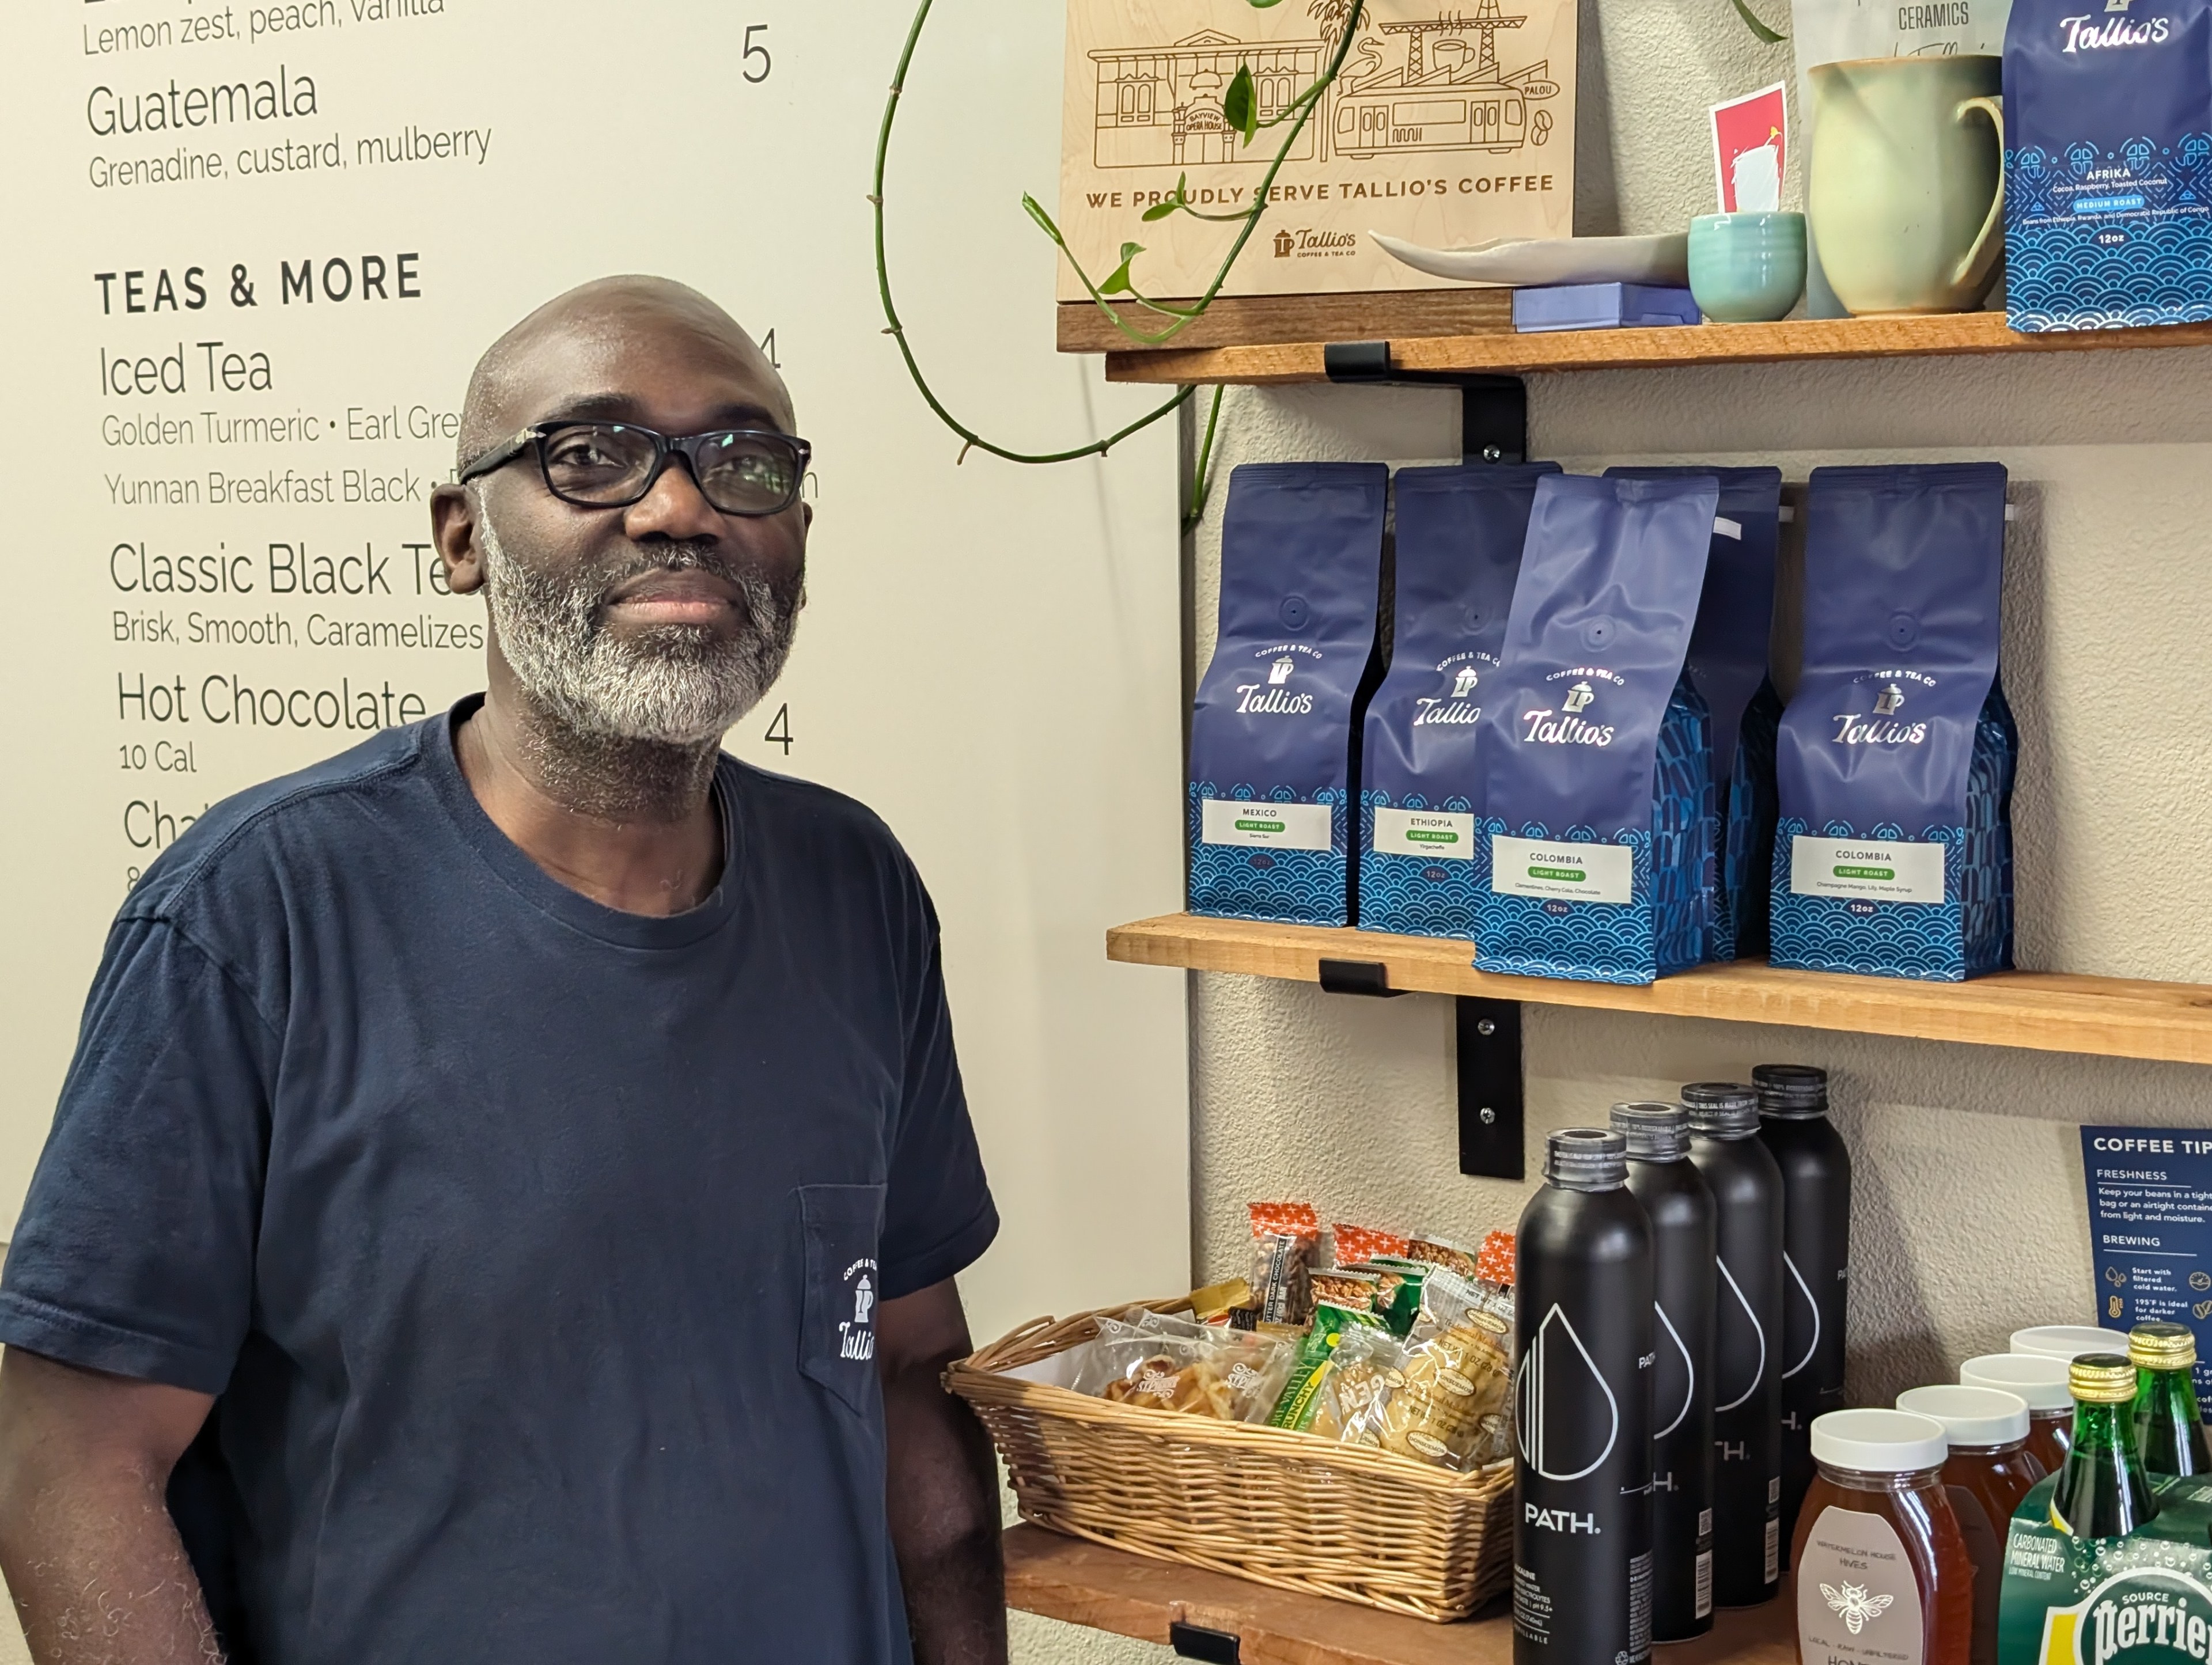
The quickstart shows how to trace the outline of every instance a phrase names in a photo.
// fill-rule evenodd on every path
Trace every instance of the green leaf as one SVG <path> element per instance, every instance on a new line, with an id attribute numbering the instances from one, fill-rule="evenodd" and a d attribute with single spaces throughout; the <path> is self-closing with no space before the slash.
<path id="1" fill-rule="evenodd" d="M 1786 37 L 1771 28 L 1759 19 L 1750 9 L 1745 0 L 1732 0 L 1735 9 L 1747 27 L 1762 41 L 1770 45 L 1782 42 Z"/>
<path id="2" fill-rule="evenodd" d="M 1032 219 L 1055 244 L 1064 247 L 1064 239 L 1050 216 L 1033 197 L 1025 193 L 1022 199 L 1023 207 Z"/>
<path id="3" fill-rule="evenodd" d="M 1170 197 L 1146 210 L 1141 216 L 1142 222 L 1151 223 L 1164 219 L 1174 213 L 1182 205 L 1177 199 Z"/>
<path id="4" fill-rule="evenodd" d="M 1281 0 L 1249 0 L 1249 3 L 1255 9 L 1267 9 L 1279 3 Z"/>
<path id="5" fill-rule="evenodd" d="M 1249 64 L 1242 64 L 1224 95 L 1223 104 L 1224 118 L 1230 126 L 1241 131 L 1248 146 L 1257 130 L 1257 99 L 1253 78 Z"/>
<path id="6" fill-rule="evenodd" d="M 1109 295 L 1132 292 L 1131 267 L 1134 258 L 1145 252 L 1143 246 L 1132 241 L 1122 244 L 1121 264 L 1098 286 L 1102 294 Z"/>

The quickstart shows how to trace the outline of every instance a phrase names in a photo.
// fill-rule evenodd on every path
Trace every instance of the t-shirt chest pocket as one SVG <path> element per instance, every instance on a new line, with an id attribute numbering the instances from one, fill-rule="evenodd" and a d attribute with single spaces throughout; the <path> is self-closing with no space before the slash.
<path id="1" fill-rule="evenodd" d="M 876 1312 L 881 1282 L 878 1255 L 885 1190 L 883 1184 L 823 1184 L 797 1187 L 805 1251 L 805 1285 L 799 1364 L 803 1373 L 831 1391 L 857 1413 L 868 1415 L 877 1394 Z"/>

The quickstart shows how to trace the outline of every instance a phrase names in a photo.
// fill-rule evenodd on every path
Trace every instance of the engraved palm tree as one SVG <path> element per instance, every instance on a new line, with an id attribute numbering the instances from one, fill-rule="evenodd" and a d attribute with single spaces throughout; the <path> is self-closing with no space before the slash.
<path id="1" fill-rule="evenodd" d="M 1356 12 L 1364 14 L 1363 0 L 1310 0 L 1309 15 L 1316 20 L 1323 44 L 1322 60 L 1324 65 L 1333 63 L 1342 38 Z M 1315 112 L 1315 121 L 1321 132 L 1317 153 L 1320 160 L 1327 160 L 1331 151 L 1332 130 L 1330 121 L 1329 98 L 1324 94 Z"/>

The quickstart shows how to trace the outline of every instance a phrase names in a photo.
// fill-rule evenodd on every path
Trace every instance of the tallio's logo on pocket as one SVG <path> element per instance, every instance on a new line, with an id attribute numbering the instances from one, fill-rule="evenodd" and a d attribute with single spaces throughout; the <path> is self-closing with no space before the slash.
<path id="1" fill-rule="evenodd" d="M 837 1322 L 840 1337 L 839 1356 L 843 1358 L 865 1361 L 873 1358 L 876 1340 L 872 1320 L 878 1297 L 878 1267 L 876 1259 L 866 1258 L 854 1261 L 842 1273 L 842 1284 L 851 1303 L 850 1316 Z"/>

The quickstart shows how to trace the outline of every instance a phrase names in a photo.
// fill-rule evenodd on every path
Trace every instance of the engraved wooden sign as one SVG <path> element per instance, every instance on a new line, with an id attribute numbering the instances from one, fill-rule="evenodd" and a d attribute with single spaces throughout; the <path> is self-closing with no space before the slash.
<path id="1" fill-rule="evenodd" d="M 1451 288 L 1392 259 L 1367 234 L 1376 231 L 1433 246 L 1571 234 L 1577 32 L 1576 0 L 1364 0 L 1347 44 L 1354 0 L 1286 0 L 1262 9 L 1244 0 L 1069 0 L 1060 225 L 1071 252 L 1097 282 L 1121 265 L 1124 244 L 1141 244 L 1131 276 L 1137 289 L 1157 299 L 1200 295 L 1235 240 L 1273 161 L 1291 141 L 1256 231 L 1221 293 L 1245 296 Z M 1231 90 L 1241 70 L 1249 70 L 1259 130 L 1249 143 L 1232 121 Z M 1180 183 L 1193 210 L 1146 224 L 1144 211 L 1173 197 Z M 1084 300 L 1082 283 L 1063 261 L 1060 298 Z M 1316 95 L 1311 90 L 1342 51 L 1339 79 Z"/>

